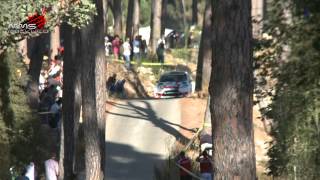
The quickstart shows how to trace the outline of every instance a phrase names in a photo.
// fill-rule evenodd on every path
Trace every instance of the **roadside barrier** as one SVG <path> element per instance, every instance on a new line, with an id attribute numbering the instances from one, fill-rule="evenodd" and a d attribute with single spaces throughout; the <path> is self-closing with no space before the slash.
<path id="1" fill-rule="evenodd" d="M 177 64 L 171 63 L 160 63 L 146 62 L 142 62 L 141 65 L 150 66 L 163 66 L 161 65 L 166 66 L 172 66 Z M 109 61 L 112 62 L 122 63 L 122 64 L 126 62 L 122 60 L 113 60 L 115 59 Z M 138 64 L 134 61 L 129 62 L 132 64 Z"/>

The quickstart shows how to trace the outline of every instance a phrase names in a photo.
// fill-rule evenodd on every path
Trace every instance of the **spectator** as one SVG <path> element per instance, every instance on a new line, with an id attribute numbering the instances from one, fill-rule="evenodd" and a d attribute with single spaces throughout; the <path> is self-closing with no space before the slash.
<path id="1" fill-rule="evenodd" d="M 46 84 L 46 71 L 42 70 L 41 70 L 39 80 L 39 90 L 41 93 L 44 89 Z"/>
<path id="2" fill-rule="evenodd" d="M 52 153 L 51 158 L 45 161 L 45 172 L 46 180 L 56 180 L 58 179 L 59 171 L 59 166 L 57 160 L 56 162 L 56 157 L 55 153 Z"/>
<path id="3" fill-rule="evenodd" d="M 117 75 L 114 73 L 113 75 L 109 77 L 106 83 L 106 86 L 107 90 L 111 91 L 111 92 L 115 90 L 114 86 L 115 88 L 116 79 Z"/>
<path id="4" fill-rule="evenodd" d="M 123 43 L 123 54 L 125 61 L 127 69 L 128 68 L 130 68 L 130 59 L 131 51 L 131 47 L 129 41 L 130 43 L 130 39 L 128 38 L 127 38 L 126 42 Z"/>
<path id="5" fill-rule="evenodd" d="M 164 43 L 162 42 L 160 42 L 157 48 L 156 53 L 158 57 L 158 61 L 163 64 L 164 62 L 164 50 L 165 52 Z"/>
<path id="6" fill-rule="evenodd" d="M 52 115 L 49 121 L 49 124 L 51 128 L 56 128 L 58 127 L 59 119 L 60 121 L 61 111 L 61 107 L 62 101 L 60 97 L 59 100 L 54 103 L 50 108 L 50 112 Z"/>
<path id="7" fill-rule="evenodd" d="M 24 168 L 21 174 L 21 175 L 14 179 L 17 180 L 31 180 L 26 176 L 27 170 L 28 169 Z"/>
<path id="8" fill-rule="evenodd" d="M 183 169 L 189 170 L 187 171 L 191 171 L 191 161 L 187 156 L 186 158 L 185 153 L 183 150 L 181 153 L 180 151 L 179 157 L 178 164 L 184 168 L 184 169 L 180 168 L 180 180 L 192 180 L 192 178 L 190 174 Z"/>
<path id="9" fill-rule="evenodd" d="M 141 56 L 140 52 L 141 46 L 141 41 L 140 36 L 136 36 L 132 44 L 133 46 L 133 51 L 134 57 L 138 66 L 140 66 L 141 62 Z"/>
<path id="10" fill-rule="evenodd" d="M 200 168 L 201 178 L 204 180 L 212 180 L 212 165 L 210 157 L 207 152 L 208 151 L 203 151 L 202 156 L 200 156 L 196 159 L 200 164 Z"/>
<path id="11" fill-rule="evenodd" d="M 108 34 L 107 37 L 106 35 L 104 39 L 105 41 L 105 55 L 108 56 L 110 55 L 110 47 L 112 47 L 112 43 L 110 43 L 110 40 Z"/>
<path id="12" fill-rule="evenodd" d="M 143 57 L 146 57 L 147 51 L 147 44 L 145 39 L 144 38 L 141 42 L 141 52 Z"/>
<path id="13" fill-rule="evenodd" d="M 35 180 L 35 167 L 33 162 L 32 162 L 27 166 L 26 171 L 26 172 L 25 176 L 29 178 L 29 180 Z"/>
<path id="14" fill-rule="evenodd" d="M 115 37 L 113 41 L 112 40 L 112 45 L 113 53 L 115 57 L 115 59 L 119 59 L 120 48 L 121 46 L 120 40 L 118 35 L 115 35 Z"/>

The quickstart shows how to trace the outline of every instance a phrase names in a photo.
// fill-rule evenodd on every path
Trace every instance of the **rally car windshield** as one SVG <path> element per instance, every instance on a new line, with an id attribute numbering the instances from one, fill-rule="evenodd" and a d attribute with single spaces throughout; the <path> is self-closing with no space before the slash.
<path id="1" fill-rule="evenodd" d="M 176 82 L 187 81 L 187 79 L 186 75 L 165 75 L 160 78 L 160 82 Z"/>

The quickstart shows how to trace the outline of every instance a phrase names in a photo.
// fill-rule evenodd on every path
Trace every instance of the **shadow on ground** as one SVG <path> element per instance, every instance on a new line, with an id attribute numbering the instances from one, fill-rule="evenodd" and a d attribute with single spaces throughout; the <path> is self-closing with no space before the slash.
<path id="1" fill-rule="evenodd" d="M 167 133 L 175 137 L 175 139 L 181 143 L 181 144 L 185 144 L 190 140 L 178 131 L 180 130 L 171 126 L 176 126 L 176 127 L 192 132 L 196 132 L 194 131 L 196 130 L 187 128 L 179 124 L 176 124 L 169 121 L 158 116 L 155 111 L 147 100 L 138 101 L 145 104 L 145 108 L 143 107 L 137 106 L 132 103 L 129 100 L 127 104 L 122 104 L 113 102 L 112 105 L 118 108 L 125 109 L 129 111 L 131 113 L 123 114 L 107 111 L 107 113 L 110 114 L 117 116 L 128 117 L 133 118 L 139 120 L 144 120 L 149 121 L 155 126 L 160 128 Z"/>
<path id="2" fill-rule="evenodd" d="M 154 170 L 154 165 L 161 164 L 165 162 L 159 155 L 147 153 L 137 152 L 133 147 L 123 144 L 116 143 L 112 142 L 106 142 L 105 147 L 106 145 L 106 167 L 107 179 L 110 180 L 150 180 L 154 178 L 149 176 Z M 109 166 L 112 164 L 112 167 Z"/>

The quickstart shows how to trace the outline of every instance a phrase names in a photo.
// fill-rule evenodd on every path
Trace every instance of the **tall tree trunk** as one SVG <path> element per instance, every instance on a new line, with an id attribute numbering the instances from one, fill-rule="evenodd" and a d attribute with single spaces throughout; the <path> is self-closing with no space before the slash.
<path id="1" fill-rule="evenodd" d="M 53 59 L 54 59 L 54 58 L 58 53 L 58 49 L 60 46 L 60 26 L 55 26 L 53 30 L 50 34 L 50 58 Z"/>
<path id="2" fill-rule="evenodd" d="M 134 37 L 138 35 L 139 33 L 140 17 L 140 0 L 134 0 L 133 18 L 133 24 L 132 33 L 132 37 Z"/>
<path id="3" fill-rule="evenodd" d="M 207 133 L 211 133 L 211 118 L 210 105 L 210 101 L 211 99 L 209 95 L 207 98 L 207 102 L 205 114 L 204 119 L 204 126 L 203 131 Z"/>
<path id="4" fill-rule="evenodd" d="M 115 36 L 116 34 L 120 36 L 122 35 L 122 5 L 121 7 L 122 3 L 122 0 L 114 0 L 113 3 L 113 8 L 114 24 L 114 32 Z"/>
<path id="5" fill-rule="evenodd" d="M 98 180 L 103 179 L 104 155 L 104 145 L 105 141 L 104 137 L 105 129 L 105 85 L 104 77 L 105 75 L 105 62 L 104 49 L 103 34 L 104 30 L 103 25 L 103 5 L 102 0 L 96 0 L 95 2 L 98 14 L 94 19 L 92 24 L 83 30 L 81 34 L 83 48 L 82 49 L 83 52 L 82 77 L 81 85 L 82 89 L 82 104 L 84 127 L 85 153 L 86 180 Z"/>
<path id="6" fill-rule="evenodd" d="M 109 0 L 103 0 L 103 17 L 104 21 L 103 22 L 104 32 L 105 36 L 108 32 L 107 33 L 108 29 L 107 25 L 108 17 L 108 4 Z"/>
<path id="7" fill-rule="evenodd" d="M 36 109 L 38 108 L 39 98 L 39 88 L 38 90 L 40 72 L 42 67 L 43 60 L 43 56 L 45 51 L 44 45 L 42 44 L 46 43 L 46 39 L 45 34 L 43 34 L 39 36 L 29 40 L 28 45 L 29 46 L 33 48 L 29 50 L 28 51 L 31 60 L 28 72 L 28 74 L 30 77 L 27 87 L 28 101 L 28 103 L 32 109 Z"/>
<path id="8" fill-rule="evenodd" d="M 255 154 L 252 118 L 253 94 L 253 78 L 252 55 L 252 37 L 251 14 L 251 0 L 224 0 L 226 1 L 213 0 L 213 55 L 212 72 L 209 89 L 211 97 L 211 112 L 213 140 L 213 155 L 215 179 L 231 179 L 256 180 Z"/>
<path id="9" fill-rule="evenodd" d="M 162 0 L 152 0 L 152 21 L 151 31 L 150 38 L 150 46 L 151 54 L 155 54 L 156 52 L 157 45 L 157 41 L 161 38 L 161 22 L 162 4 Z"/>
<path id="10" fill-rule="evenodd" d="M 198 22 L 198 0 L 192 0 L 192 25 L 196 25 Z"/>
<path id="11" fill-rule="evenodd" d="M 134 1 L 136 0 L 129 0 L 128 3 L 127 21 L 126 24 L 126 37 L 128 38 L 132 38 L 133 26 L 133 19 L 134 5 Z"/>
<path id="12" fill-rule="evenodd" d="M 168 0 L 164 0 L 162 1 L 162 5 L 161 20 L 161 34 L 164 34 L 165 30 L 165 29 L 166 23 L 165 25 L 166 20 L 165 20 L 167 17 L 167 8 Z"/>
<path id="13" fill-rule="evenodd" d="M 74 163 L 75 145 L 75 139 L 76 131 L 75 124 L 79 121 L 81 101 L 79 90 L 80 72 L 81 65 L 78 63 L 81 62 L 76 56 L 76 42 L 75 29 L 68 25 L 64 24 L 61 26 L 62 30 L 62 35 L 65 40 L 65 44 L 64 45 L 65 49 L 64 58 L 64 84 L 63 107 L 62 112 L 63 117 L 63 121 L 64 141 L 61 141 L 61 146 L 64 146 L 64 158 L 63 162 L 64 170 L 64 179 L 74 179 L 74 171 L 73 167 Z"/>
<path id="14" fill-rule="evenodd" d="M 212 52 L 211 37 L 210 39 L 212 32 L 212 23 L 211 19 L 212 13 L 212 5 L 211 0 L 206 0 L 206 6 L 204 14 L 203 24 L 201 38 L 198 56 L 197 68 L 196 79 L 196 88 L 195 86 L 196 91 L 200 91 L 203 90 L 207 91 L 210 79 L 211 72 Z"/>

